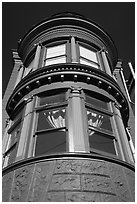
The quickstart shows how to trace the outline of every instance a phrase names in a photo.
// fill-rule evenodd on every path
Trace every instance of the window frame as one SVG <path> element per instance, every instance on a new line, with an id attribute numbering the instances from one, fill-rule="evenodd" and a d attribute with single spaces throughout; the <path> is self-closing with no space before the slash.
<path id="1" fill-rule="evenodd" d="M 49 43 L 45 45 L 45 51 L 43 59 L 43 66 L 48 66 L 50 65 L 46 65 L 46 61 L 52 59 L 58 59 L 60 57 L 65 56 L 66 60 L 67 61 L 62 63 L 66 63 L 70 62 L 70 44 L 69 39 L 65 39 L 67 40 L 54 41 L 56 42 Z M 50 48 L 57 46 L 58 46 L 61 45 L 65 45 L 65 54 L 52 57 L 47 58 L 47 49 Z M 57 64 L 56 62 L 55 64 Z"/>
<path id="2" fill-rule="evenodd" d="M 98 50 L 93 47 L 94 46 L 88 45 L 87 44 L 82 42 L 78 40 L 76 42 L 77 46 L 76 44 L 78 56 L 78 61 L 81 65 L 83 63 L 80 63 L 80 59 L 83 59 L 90 63 L 92 64 L 90 65 L 86 65 L 89 66 L 90 66 L 97 69 L 102 69 L 99 67 L 101 67 L 99 63 L 98 56 Z M 96 55 L 97 62 L 90 60 L 89 59 L 84 57 L 80 55 L 80 46 L 84 48 L 89 50 L 90 51 L 94 52 Z M 98 68 L 94 66 L 94 63 L 97 67 L 98 65 Z M 93 67 L 92 65 L 93 63 Z"/>
<path id="3" fill-rule="evenodd" d="M 47 133 L 54 132 L 64 129 L 66 134 L 66 151 L 64 152 L 67 152 L 67 129 L 66 122 L 64 127 L 56 128 L 45 129 L 41 130 L 37 130 L 38 125 L 39 113 L 39 112 L 51 110 L 54 110 L 58 108 L 64 108 L 66 113 L 67 111 L 66 111 L 68 104 L 68 103 L 66 99 L 67 90 L 64 91 L 59 91 L 61 92 L 56 95 L 58 95 L 64 93 L 65 95 L 65 101 L 63 102 L 59 102 L 51 104 L 45 105 L 40 105 L 40 101 L 41 93 L 38 97 L 37 95 L 37 99 L 36 108 L 35 106 L 34 110 L 36 114 L 35 124 L 36 124 L 34 131 L 33 138 L 34 139 L 33 144 L 33 151 L 32 156 L 35 157 L 36 155 L 35 156 L 36 149 L 36 145 L 38 134 L 45 133 L 45 134 Z M 51 96 L 54 96 L 54 94 L 51 94 Z M 65 115 L 65 121 L 66 119 L 66 114 Z M 50 152 L 49 154 L 51 154 Z M 39 156 L 41 156 L 40 154 Z M 43 93 L 42 94 L 43 96 Z"/>
<path id="4" fill-rule="evenodd" d="M 97 111 L 98 113 L 103 114 L 110 117 L 110 122 L 112 130 L 112 132 L 108 130 L 103 129 L 95 127 L 89 127 L 89 124 L 88 127 L 88 131 L 90 130 L 90 129 L 95 131 L 95 133 L 103 134 L 102 135 L 103 137 L 107 137 L 113 140 L 113 145 L 115 150 L 115 154 L 112 153 L 112 154 L 108 152 L 102 150 L 96 149 L 91 147 L 90 142 L 89 140 L 90 153 L 95 153 L 108 156 L 112 157 L 117 158 L 120 156 L 118 150 L 116 142 L 117 142 L 117 139 L 115 135 L 113 124 L 113 116 L 114 116 L 109 107 L 110 105 L 110 101 L 108 102 L 104 101 L 107 103 L 108 109 L 102 108 L 86 102 L 86 95 L 91 98 L 99 100 L 99 99 L 94 97 L 93 95 L 93 97 L 86 93 L 85 94 L 85 104 L 86 114 L 87 116 L 87 111 L 89 108 L 92 112 L 93 109 L 93 111 Z M 90 137 L 89 133 L 88 133 L 88 137 Z M 87 124 L 88 122 L 88 117 L 87 119 Z M 101 99 L 100 101 L 102 101 Z"/>
<path id="5" fill-rule="evenodd" d="M 22 119 L 22 115 L 19 115 L 19 118 L 16 120 L 15 121 L 11 126 L 7 132 L 9 135 L 9 136 L 5 152 L 3 154 L 3 168 L 7 166 L 8 164 L 9 166 L 9 160 L 11 152 L 17 147 L 18 148 L 19 141 L 20 139 L 20 134 L 18 139 L 17 137 L 18 133 L 17 132 L 19 128 L 20 130 L 19 130 L 21 134 L 21 128 L 22 128 L 21 125 Z M 16 133 L 14 134 L 16 134 L 15 139 L 12 145 L 11 146 L 12 138 L 12 134 L 15 130 Z M 14 163 L 16 159 L 16 155 L 13 162 Z M 18 129 L 16 131 L 16 129 L 18 126 L 19 125 L 20 125 Z M 16 153 L 17 155 L 17 152 Z"/>

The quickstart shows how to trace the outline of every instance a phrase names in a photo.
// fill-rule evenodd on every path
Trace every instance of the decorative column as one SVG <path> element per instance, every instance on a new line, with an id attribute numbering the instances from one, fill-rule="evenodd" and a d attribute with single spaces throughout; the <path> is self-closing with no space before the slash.
<path id="1" fill-rule="evenodd" d="M 102 57 L 105 70 L 108 75 L 112 76 L 110 67 L 108 62 L 107 55 L 106 57 L 107 52 L 104 48 L 101 52 L 101 55 Z"/>
<path id="2" fill-rule="evenodd" d="M 72 87 L 72 88 L 70 91 L 68 99 L 67 119 L 68 127 L 68 134 L 69 148 L 69 152 L 89 152 L 88 135 L 88 129 L 87 125 L 86 114 L 84 104 L 84 96 L 82 92 L 81 88 Z"/>
<path id="3" fill-rule="evenodd" d="M 24 65 L 20 65 L 19 69 L 18 70 L 18 75 L 14 88 L 15 88 L 17 84 L 21 81 L 23 75 L 24 69 Z"/>
<path id="4" fill-rule="evenodd" d="M 71 40 L 71 59 L 72 63 L 77 63 L 77 57 L 76 46 L 75 39 L 72 35 Z"/>
<path id="5" fill-rule="evenodd" d="M 9 137 L 8 130 L 10 128 L 12 121 L 8 119 L 6 122 L 4 135 L 3 136 L 3 141 L 2 148 L 2 152 L 3 154 L 6 150 Z"/>
<path id="6" fill-rule="evenodd" d="M 27 101 L 25 113 L 23 122 L 22 127 L 20 138 L 17 154 L 16 159 L 16 161 L 21 160 L 25 158 L 26 150 L 27 143 L 29 135 L 29 130 L 31 121 L 31 117 L 34 103 L 34 98 L 32 97 L 27 100 Z"/>
<path id="7" fill-rule="evenodd" d="M 8 159 L 7 155 L 6 157 L 4 157 L 4 153 L 7 151 L 9 144 L 11 136 L 11 135 L 8 134 L 8 129 L 11 127 L 12 121 L 8 119 L 6 122 L 5 131 L 3 137 L 2 147 L 3 161 L 3 168 L 7 165 Z"/>
<path id="8" fill-rule="evenodd" d="M 118 104 L 116 104 L 116 101 L 113 105 L 112 103 L 113 110 L 114 112 L 116 125 L 119 133 L 119 137 L 121 141 L 122 146 L 122 150 L 123 150 L 125 156 L 125 160 L 130 163 L 134 163 L 133 155 L 132 154 L 130 148 L 129 142 L 127 136 L 127 135 L 123 122 L 120 112 Z"/>
<path id="9" fill-rule="evenodd" d="M 40 56 L 40 55 L 42 44 L 40 42 L 36 44 L 33 46 L 37 46 L 36 48 L 35 59 L 34 57 L 33 71 L 37 69 L 38 67 Z"/>

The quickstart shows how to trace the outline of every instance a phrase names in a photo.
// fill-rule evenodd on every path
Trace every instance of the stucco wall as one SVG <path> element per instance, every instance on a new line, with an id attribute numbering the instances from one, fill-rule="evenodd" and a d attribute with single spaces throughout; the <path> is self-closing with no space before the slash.
<path id="1" fill-rule="evenodd" d="M 77 202 L 81 201 L 86 202 L 121 202 L 134 201 L 134 172 L 126 167 L 117 164 L 99 160 L 93 159 L 87 159 L 67 158 L 65 159 L 54 159 L 50 161 L 44 161 L 32 164 L 19 168 L 4 175 L 3 180 L 3 201 L 19 202 L 23 201 L 36 202 L 59 202 L 66 201 L 68 202 L 73 201 Z"/>

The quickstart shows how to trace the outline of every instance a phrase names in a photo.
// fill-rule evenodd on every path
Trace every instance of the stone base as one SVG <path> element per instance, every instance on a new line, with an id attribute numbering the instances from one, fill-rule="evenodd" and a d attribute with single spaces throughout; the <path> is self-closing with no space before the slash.
<path id="1" fill-rule="evenodd" d="M 97 159 L 82 158 L 78 158 L 74 156 L 69 158 L 63 158 L 39 161 L 29 164 L 23 166 L 19 168 L 14 169 L 10 171 L 3 176 L 3 202 L 68 202 L 72 202 L 70 201 L 79 202 L 130 202 L 134 201 L 134 173 L 131 169 L 119 164 Z"/>

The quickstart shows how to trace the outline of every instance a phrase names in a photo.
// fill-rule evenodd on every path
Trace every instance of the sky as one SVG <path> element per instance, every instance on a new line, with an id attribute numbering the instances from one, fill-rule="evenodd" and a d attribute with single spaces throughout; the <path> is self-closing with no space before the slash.
<path id="1" fill-rule="evenodd" d="M 75 12 L 83 15 L 99 25 L 110 35 L 114 42 L 117 48 L 118 52 L 118 58 L 123 61 L 123 67 L 125 78 L 128 78 L 129 73 L 129 69 L 127 63 L 130 62 L 134 65 L 135 43 L 135 6 L 134 2 L 3 2 L 2 5 L 2 96 L 3 96 L 9 80 L 13 67 L 12 55 L 11 50 L 13 49 L 17 49 L 17 40 L 22 39 L 26 32 L 33 26 L 54 14 L 61 12 Z"/>

